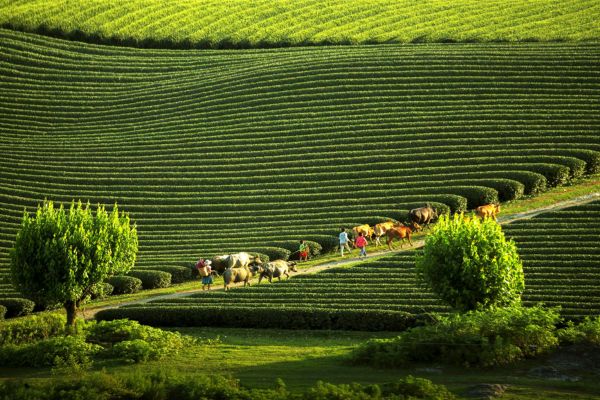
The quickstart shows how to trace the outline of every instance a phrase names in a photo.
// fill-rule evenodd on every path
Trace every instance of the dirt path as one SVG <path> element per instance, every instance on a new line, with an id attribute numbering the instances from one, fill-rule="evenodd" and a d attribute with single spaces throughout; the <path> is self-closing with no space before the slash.
<path id="1" fill-rule="evenodd" d="M 600 192 L 596 192 L 591 194 L 552 204 L 553 205 L 538 208 L 525 212 L 499 217 L 497 221 L 501 224 L 508 224 L 519 220 L 528 219 L 549 211 L 557 210 L 588 203 L 596 200 L 600 200 Z M 386 254 L 393 254 L 422 247 L 424 244 L 424 239 L 412 241 L 412 246 L 409 246 L 391 251 L 387 250 L 374 252 L 364 258 L 360 258 L 355 254 L 359 251 L 354 249 L 352 255 L 341 259 L 309 267 L 298 272 L 296 275 L 313 274 L 327 269 L 364 261 Z M 174 299 L 188 296 L 202 291 L 200 287 L 197 289 L 184 291 L 170 294 L 153 296 L 142 299 L 126 302 L 111 306 L 87 309 L 82 312 L 83 317 L 87 319 L 93 318 L 97 312 L 106 309 L 115 308 L 126 305 L 141 304 L 156 300 Z M 219 286 L 212 289 L 218 291 L 223 290 L 223 286 Z M 243 283 L 232 284 L 233 287 L 239 287 Z M 256 283 L 258 279 L 253 279 L 251 283 Z"/>

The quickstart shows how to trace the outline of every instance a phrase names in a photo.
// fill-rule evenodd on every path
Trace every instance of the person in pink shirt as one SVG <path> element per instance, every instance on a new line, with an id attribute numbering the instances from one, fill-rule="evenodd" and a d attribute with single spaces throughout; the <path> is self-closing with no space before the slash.
<path id="1" fill-rule="evenodd" d="M 360 252 L 359 257 L 363 256 L 365 257 L 367 256 L 366 249 L 366 245 L 368 244 L 367 240 L 362 232 L 360 232 L 358 238 L 356 239 L 355 246 L 359 248 Z"/>

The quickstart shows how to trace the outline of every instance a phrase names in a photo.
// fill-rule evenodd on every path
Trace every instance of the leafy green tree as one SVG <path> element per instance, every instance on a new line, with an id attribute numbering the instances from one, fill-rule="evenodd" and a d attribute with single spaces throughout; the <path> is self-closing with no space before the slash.
<path id="1" fill-rule="evenodd" d="M 426 239 L 422 255 L 417 255 L 416 264 L 419 277 L 430 286 L 439 297 L 454 308 L 462 311 L 520 304 L 520 296 L 524 289 L 524 277 L 522 265 L 513 241 L 506 240 L 500 226 L 491 219 L 482 219 L 466 217 L 462 214 L 456 214 L 452 217 L 448 216 L 441 217 L 432 233 Z"/>
<path id="2" fill-rule="evenodd" d="M 103 285 L 97 285 L 111 275 L 124 273 L 130 270 L 134 265 L 138 248 L 137 231 L 135 225 L 132 226 L 128 215 L 124 213 L 120 215 L 116 204 L 109 214 L 103 205 L 98 205 L 94 214 L 89 203 L 84 207 L 81 202 L 72 202 L 68 211 L 61 205 L 57 210 L 51 201 L 44 201 L 43 205 L 39 206 L 33 218 L 25 211 L 11 256 L 11 272 L 13 282 L 20 292 L 33 300 L 42 304 L 62 304 L 67 312 L 67 326 L 73 326 L 80 303 L 95 289 Z"/>

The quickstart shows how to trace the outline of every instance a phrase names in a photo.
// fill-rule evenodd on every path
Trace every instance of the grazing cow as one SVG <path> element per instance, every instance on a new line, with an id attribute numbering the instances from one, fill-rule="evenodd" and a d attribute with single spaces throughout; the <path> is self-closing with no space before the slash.
<path id="1" fill-rule="evenodd" d="M 500 205 L 491 204 L 487 204 L 487 205 L 480 206 L 476 208 L 476 215 L 482 219 L 487 217 L 492 218 L 497 221 L 497 215 L 500 211 Z"/>
<path id="2" fill-rule="evenodd" d="M 407 241 L 412 245 L 410 237 L 413 231 L 408 227 L 404 226 L 398 226 L 391 229 L 386 232 L 388 249 L 389 247 L 390 251 L 392 248 L 391 244 L 394 239 L 400 239 L 401 243 L 402 248 L 404 238 L 409 240 Z"/>
<path id="3" fill-rule="evenodd" d="M 221 255 L 219 256 L 215 256 L 211 259 L 213 272 L 214 271 L 216 271 L 220 274 L 224 274 L 223 273 L 228 266 L 229 260 L 229 255 Z"/>
<path id="4" fill-rule="evenodd" d="M 380 238 L 390 229 L 397 225 L 402 226 L 401 222 L 397 224 L 391 221 L 387 221 L 389 222 L 385 222 L 377 224 L 374 227 L 375 244 L 377 245 L 381 245 Z"/>
<path id="5" fill-rule="evenodd" d="M 420 225 L 426 225 L 430 223 L 434 219 L 438 217 L 437 211 L 428 204 L 424 207 L 418 208 L 410 210 L 409 215 L 412 223 L 415 228 Z"/>
<path id="6" fill-rule="evenodd" d="M 241 253 L 232 254 L 228 256 L 228 264 L 227 268 L 241 268 L 248 267 L 252 264 L 262 264 L 262 263 L 259 257 L 256 257 L 248 253 L 244 252 L 239 252 Z"/>
<path id="7" fill-rule="evenodd" d="M 271 283 L 273 278 L 277 278 L 281 282 L 281 278 L 284 274 L 289 279 L 289 271 L 297 272 L 296 266 L 296 262 L 290 262 L 282 260 L 274 260 L 276 261 L 269 262 L 261 266 L 256 267 L 255 270 L 260 273 L 258 282 L 260 283 L 265 276 Z"/>
<path id="8" fill-rule="evenodd" d="M 361 232 L 363 233 L 363 236 L 367 237 L 371 240 L 374 233 L 373 227 L 372 229 L 369 224 L 365 224 L 363 225 L 357 226 L 352 229 L 354 240 L 358 237 Z"/>
<path id="9" fill-rule="evenodd" d="M 224 287 L 225 291 L 229 291 L 231 283 L 244 282 L 244 287 L 249 284 L 249 280 L 254 274 L 253 270 L 247 267 L 240 268 L 226 268 L 223 274 L 224 283 Z"/>

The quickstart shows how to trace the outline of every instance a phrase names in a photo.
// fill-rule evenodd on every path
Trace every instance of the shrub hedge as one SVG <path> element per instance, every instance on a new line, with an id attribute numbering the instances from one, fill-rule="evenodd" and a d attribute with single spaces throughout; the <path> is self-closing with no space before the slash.
<path id="1" fill-rule="evenodd" d="M 23 316 L 30 314 L 34 310 L 35 304 L 34 302 L 28 299 L 22 298 L 0 298 L 0 304 L 7 308 L 6 318 L 9 318 Z"/>
<path id="2" fill-rule="evenodd" d="M 131 276 L 118 275 L 108 278 L 107 282 L 113 286 L 113 294 L 117 295 L 122 294 L 130 294 L 138 292 L 142 287 L 142 283 L 141 279 Z"/>
<path id="3" fill-rule="evenodd" d="M 156 267 L 139 268 L 135 270 L 150 271 L 162 271 L 171 274 L 171 283 L 180 283 L 188 281 L 192 279 L 192 268 L 181 266 L 160 266 Z M 195 271 L 195 265 L 194 263 L 193 268 Z"/>
<path id="4" fill-rule="evenodd" d="M 231 312 L 226 306 L 209 308 L 197 305 L 189 306 L 172 306 L 162 307 L 155 305 L 145 305 L 103 310 L 96 314 L 96 319 L 100 321 L 127 318 L 138 321 L 143 324 L 154 326 L 204 326 L 260 328 L 299 329 L 322 329 L 376 331 L 401 331 L 421 323 L 422 320 L 411 314 L 404 312 L 382 311 L 378 310 L 329 310 L 313 308 L 299 308 L 291 309 L 270 307 L 266 308 L 240 307 Z"/>
<path id="5" fill-rule="evenodd" d="M 6 306 L 0 305 L 0 320 L 4 320 L 7 310 Z"/>
<path id="6" fill-rule="evenodd" d="M 287 261 L 292 253 L 290 250 L 282 247 L 269 246 L 269 247 L 254 248 L 248 252 L 251 253 L 263 254 L 267 256 L 269 260 L 276 260 L 281 259 Z M 262 256 L 260 261 L 264 261 Z"/>
<path id="7" fill-rule="evenodd" d="M 137 278 L 141 280 L 143 289 L 147 289 L 164 288 L 170 286 L 171 282 L 171 274 L 167 272 L 160 271 L 144 270 L 133 270 L 129 271 L 127 275 Z"/>

